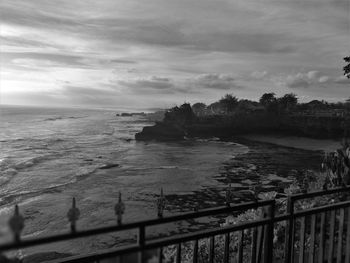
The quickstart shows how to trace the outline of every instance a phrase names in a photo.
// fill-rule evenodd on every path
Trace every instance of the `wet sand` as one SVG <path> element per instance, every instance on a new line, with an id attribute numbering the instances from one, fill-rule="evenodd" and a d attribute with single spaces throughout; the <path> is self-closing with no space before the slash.
<path id="1" fill-rule="evenodd" d="M 277 135 L 268 135 L 248 134 L 250 135 L 240 136 L 240 137 L 248 140 L 262 142 L 269 143 L 277 145 L 289 147 L 301 149 L 315 151 L 324 151 L 329 152 L 333 151 L 339 147 L 341 142 L 340 140 L 322 139 L 315 139 L 304 137 L 291 136 Z"/>

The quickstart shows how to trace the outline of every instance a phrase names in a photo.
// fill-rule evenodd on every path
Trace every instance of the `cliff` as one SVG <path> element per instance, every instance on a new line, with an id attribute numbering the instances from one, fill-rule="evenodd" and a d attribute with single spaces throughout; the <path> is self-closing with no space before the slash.
<path id="1" fill-rule="evenodd" d="M 195 116 L 188 108 L 186 113 L 182 112 L 179 107 L 177 111 L 167 112 L 163 121 L 149 127 L 144 127 L 143 131 L 135 135 L 137 140 L 180 140 L 185 137 L 218 137 L 223 138 L 237 135 L 253 133 L 258 134 L 277 134 L 294 135 L 315 138 L 330 138 L 337 139 L 344 136 L 344 131 L 350 128 L 350 121 L 344 117 L 338 116 L 323 117 L 295 115 L 280 115 L 263 112 L 253 113 L 239 113 L 227 115 Z"/>
<path id="2" fill-rule="evenodd" d="M 143 128 L 142 132 L 138 133 L 136 133 L 135 138 L 137 140 L 141 141 L 158 140 L 163 141 L 180 140 L 184 139 L 185 134 L 185 130 L 174 124 L 158 122 L 153 126 L 147 126 Z"/>

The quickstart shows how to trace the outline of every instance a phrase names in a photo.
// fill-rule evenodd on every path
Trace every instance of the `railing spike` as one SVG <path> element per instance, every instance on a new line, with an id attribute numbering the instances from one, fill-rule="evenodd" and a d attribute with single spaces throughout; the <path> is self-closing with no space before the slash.
<path id="1" fill-rule="evenodd" d="M 163 191 L 163 188 L 161 188 L 160 195 L 158 199 L 157 200 L 157 213 L 159 218 L 162 218 L 163 217 L 163 213 L 165 208 L 165 199 Z"/>
<path id="2" fill-rule="evenodd" d="M 125 210 L 125 205 L 122 201 L 121 191 L 120 193 L 119 191 L 118 198 L 118 202 L 115 206 L 115 213 L 117 216 L 117 221 L 118 225 L 121 225 L 122 223 L 122 215 L 124 214 Z"/>
<path id="3" fill-rule="evenodd" d="M 19 212 L 19 208 L 17 204 L 16 204 L 14 209 L 14 213 L 12 217 L 10 218 L 9 222 L 9 226 L 14 235 L 14 238 L 15 242 L 20 242 L 20 235 L 24 227 L 24 218 Z"/>
<path id="4" fill-rule="evenodd" d="M 232 189 L 231 184 L 230 182 L 228 189 L 226 189 L 226 205 L 229 206 L 230 206 L 230 204 L 232 201 Z"/>
<path id="5" fill-rule="evenodd" d="M 71 230 L 71 232 L 75 232 L 76 230 L 76 223 L 78 220 L 80 216 L 80 211 L 76 206 L 76 201 L 75 197 L 73 197 L 72 202 L 72 206 L 68 212 L 67 215 L 69 221 L 71 225 L 70 224 Z"/>

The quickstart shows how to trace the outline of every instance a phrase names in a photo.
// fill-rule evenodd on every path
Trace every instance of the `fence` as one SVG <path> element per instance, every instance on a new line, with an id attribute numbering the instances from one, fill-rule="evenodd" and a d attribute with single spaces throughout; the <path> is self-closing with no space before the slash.
<path id="1" fill-rule="evenodd" d="M 166 262 L 165 251 L 171 247 L 175 256 L 171 257 L 171 262 L 233 262 L 237 263 L 248 262 L 256 263 L 261 262 L 268 263 L 273 262 L 296 263 L 350 262 L 350 201 L 340 200 L 339 202 L 312 208 L 299 210 L 295 207 L 298 202 L 328 195 L 340 195 L 341 199 L 346 199 L 347 194 L 350 193 L 350 187 L 342 187 L 329 190 L 288 196 L 286 213 L 276 214 L 276 200 L 257 201 L 236 205 L 230 205 L 230 200 L 227 200 L 227 206 L 202 210 L 163 218 L 164 202 L 164 197 L 162 193 L 158 201 L 158 218 L 150 220 L 126 224 L 122 224 L 122 217 L 125 208 L 120 196 L 119 201 L 115 208 L 117 219 L 117 225 L 81 231 L 77 230 L 76 223 L 79 218 L 79 211 L 74 200 L 68 215 L 71 225 L 70 233 L 33 239 L 21 239 L 20 234 L 24 226 L 24 221 L 16 205 L 14 216 L 10 220 L 9 224 L 14 236 L 14 242 L 0 245 L 0 249 L 2 253 L 13 250 L 80 238 L 115 232 L 138 230 L 138 237 L 137 242 L 126 246 L 90 254 L 73 256 L 49 262 L 82 262 L 91 263 L 114 262 Z M 251 221 L 224 226 L 214 226 L 204 230 L 177 234 L 171 236 L 150 238 L 146 235 L 148 228 L 164 224 L 226 214 L 240 213 L 252 209 L 262 211 L 261 217 Z M 286 226 L 282 228 L 285 234 L 283 241 L 276 240 L 278 226 Z M 284 244 L 284 255 L 278 255 L 278 251 Z M 147 261 L 150 254 L 153 261 Z M 227 194 L 228 199 L 231 194 Z"/>

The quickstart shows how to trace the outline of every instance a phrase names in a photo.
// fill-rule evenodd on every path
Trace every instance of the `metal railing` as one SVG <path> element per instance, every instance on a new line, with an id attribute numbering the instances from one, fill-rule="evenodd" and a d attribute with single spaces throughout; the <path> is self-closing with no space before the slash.
<path id="1" fill-rule="evenodd" d="M 222 207 L 208 209 L 166 217 L 163 217 L 164 204 L 165 199 L 162 192 L 157 202 L 158 218 L 150 220 L 124 224 L 121 222 L 125 207 L 119 194 L 119 201 L 115 207 L 117 218 L 117 225 L 78 231 L 76 223 L 79 218 L 79 210 L 74 200 L 71 208 L 68 213 L 68 218 L 71 224 L 70 232 L 57 235 L 32 239 L 22 239 L 20 234 L 24 226 L 24 221 L 16 205 L 14 214 L 9 223 L 14 235 L 14 242 L 0 245 L 1 254 L 8 251 L 98 235 L 115 232 L 137 230 L 138 234 L 137 242 L 129 245 L 94 253 L 67 257 L 49 262 L 84 262 L 88 263 L 103 262 L 148 262 L 147 256 L 152 255 L 154 262 L 166 262 L 164 256 L 165 250 L 171 245 L 175 256 L 171 258 L 171 262 L 235 262 L 239 263 L 246 262 L 258 263 L 283 262 L 288 263 L 301 262 L 315 263 L 332 262 L 350 262 L 350 200 L 297 211 L 294 205 L 301 200 L 343 193 L 350 193 L 350 186 L 328 190 L 287 196 L 287 213 L 276 215 L 276 200 L 257 201 L 236 205 L 230 205 L 230 193 L 227 194 L 227 205 Z M 230 215 L 244 212 L 252 209 L 261 211 L 261 217 L 251 221 L 223 226 L 211 226 L 207 229 L 184 233 L 175 234 L 167 237 L 150 237 L 147 233 L 148 228 L 164 224 L 226 214 Z M 285 248 L 283 257 L 277 258 L 276 253 L 276 232 L 277 225 L 285 223 Z M 183 258 L 190 251 L 191 256 Z"/>

